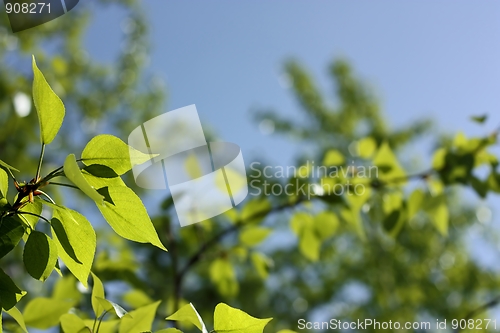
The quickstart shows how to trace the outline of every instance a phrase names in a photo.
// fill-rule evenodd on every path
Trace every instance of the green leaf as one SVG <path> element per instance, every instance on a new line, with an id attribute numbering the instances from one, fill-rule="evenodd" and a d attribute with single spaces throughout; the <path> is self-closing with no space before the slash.
<path id="1" fill-rule="evenodd" d="M 8 253 L 15 248 L 24 234 L 25 230 L 21 222 L 17 218 L 9 217 L 4 217 L 0 225 L 0 258 L 4 257 Z"/>
<path id="2" fill-rule="evenodd" d="M 25 212 L 32 213 L 30 214 L 26 214 L 22 214 L 22 218 L 27 221 L 30 225 L 32 229 L 36 229 L 35 228 L 37 224 L 40 219 L 38 216 L 32 215 L 30 215 L 32 214 L 41 215 L 43 209 L 41 199 L 37 198 L 36 197 L 34 201 L 35 202 L 26 204 L 21 210 L 21 212 Z"/>
<path id="3" fill-rule="evenodd" d="M 250 226 L 242 230 L 239 237 L 241 242 L 245 245 L 250 247 L 258 244 L 265 240 L 271 232 L 272 231 L 268 228 Z"/>
<path id="4" fill-rule="evenodd" d="M 432 168 L 435 170 L 440 170 L 444 167 L 446 163 L 446 159 L 447 151 L 445 148 L 439 148 L 434 152 L 432 164 Z"/>
<path id="5" fill-rule="evenodd" d="M 116 319 L 112 320 L 102 321 L 99 331 L 95 333 L 116 333 L 117 331 L 117 327 L 120 321 L 120 319 Z M 84 322 L 87 327 L 93 327 L 94 322 L 93 318 L 92 320 L 88 319 L 85 319 Z"/>
<path id="6" fill-rule="evenodd" d="M 32 64 L 34 76 L 33 87 L 33 96 L 34 104 L 39 118 L 41 137 L 41 142 L 44 144 L 50 144 L 57 134 L 63 122 L 65 114 L 65 108 L 63 103 L 59 97 L 54 92 L 39 69 L 36 64 L 34 55 L 32 59 Z"/>
<path id="7" fill-rule="evenodd" d="M 345 161 L 344 157 L 340 151 L 333 149 L 327 152 L 323 160 L 323 165 L 328 166 L 336 166 L 343 165 Z"/>
<path id="8" fill-rule="evenodd" d="M 67 313 L 69 314 L 65 314 L 60 317 L 60 322 L 63 332 L 68 333 L 89 333 L 92 331 L 86 326 L 84 321 L 76 315 L 71 313 Z"/>
<path id="9" fill-rule="evenodd" d="M 0 168 L 0 197 L 2 197 L 6 198 L 8 193 L 8 187 L 9 177 L 7 173 L 4 169 Z"/>
<path id="10" fill-rule="evenodd" d="M 98 164 L 94 164 L 87 166 L 82 169 L 86 171 L 90 174 L 96 177 L 101 178 L 115 178 L 120 176 L 112 169 L 110 167 Z"/>
<path id="11" fill-rule="evenodd" d="M 65 275 L 65 276 L 57 280 L 52 293 L 52 298 L 62 300 L 69 302 L 73 305 L 78 304 L 82 297 L 82 293 L 77 289 L 77 282 L 76 278 L 72 275 Z"/>
<path id="12" fill-rule="evenodd" d="M 222 295 L 228 297 L 235 296 L 239 290 L 239 286 L 237 281 L 235 272 L 231 264 L 228 259 L 224 258 L 218 258 L 211 263 L 209 270 L 209 274 L 212 281 L 217 287 L 218 292 Z"/>
<path id="13" fill-rule="evenodd" d="M 313 229 L 309 228 L 310 229 L 305 229 L 300 237 L 299 244 L 299 248 L 301 253 L 307 258 L 312 261 L 317 261 L 319 258 L 321 243 L 320 239 L 316 235 Z"/>
<path id="14" fill-rule="evenodd" d="M 23 315 L 21 313 L 17 308 L 17 307 L 13 306 L 10 310 L 5 311 L 19 324 L 23 331 L 27 333 L 28 332 L 26 326 Z"/>
<path id="15" fill-rule="evenodd" d="M 83 192 L 98 204 L 103 204 L 104 197 L 95 190 L 87 181 L 84 177 L 78 165 L 74 154 L 71 154 L 66 157 L 64 164 L 64 172 L 65 176 L 77 186 Z"/>
<path id="16" fill-rule="evenodd" d="M 487 114 L 483 114 L 485 115 L 475 116 L 471 116 L 470 119 L 475 122 L 481 124 L 482 124 L 487 120 L 488 116 Z"/>
<path id="17" fill-rule="evenodd" d="M 257 273 L 262 279 L 266 279 L 268 276 L 269 272 L 269 268 L 272 264 L 272 261 L 262 253 L 253 252 L 250 256 L 253 266 L 254 266 Z"/>
<path id="18" fill-rule="evenodd" d="M 72 307 L 72 303 L 61 300 L 41 297 L 31 300 L 26 306 L 23 313 L 26 325 L 41 329 L 47 329 L 58 324 L 61 316 L 69 311 Z"/>
<path id="19" fill-rule="evenodd" d="M 303 234 L 304 230 L 310 230 L 313 228 L 314 222 L 313 218 L 309 213 L 303 212 L 299 212 L 295 214 L 292 216 L 290 223 L 292 231 L 298 236 L 300 236 Z"/>
<path id="20" fill-rule="evenodd" d="M 126 316 L 131 317 L 131 315 L 122 307 L 116 303 L 113 302 L 101 297 L 97 296 L 96 295 L 96 299 L 100 304 L 104 310 L 104 311 L 108 312 L 112 312 L 116 314 L 119 318 L 122 318 Z"/>
<path id="21" fill-rule="evenodd" d="M 87 166 L 97 164 L 109 167 L 117 173 L 115 174 L 121 175 L 130 170 L 133 166 L 143 164 L 159 154 L 145 154 L 131 147 L 115 136 L 109 135 L 98 135 L 89 142 L 84 149 L 81 156 L 83 161 Z"/>
<path id="22" fill-rule="evenodd" d="M 206 327 L 201 317 L 196 310 L 192 303 L 190 303 L 185 305 L 173 314 L 166 318 L 166 320 L 179 321 L 185 321 L 189 322 L 194 325 L 204 333 L 208 333 Z"/>
<path id="23" fill-rule="evenodd" d="M 256 198 L 251 200 L 247 203 L 245 205 L 242 209 L 240 219 L 246 223 L 257 223 L 263 220 L 267 212 L 271 210 L 271 205 L 268 199 L 262 198 Z"/>
<path id="24" fill-rule="evenodd" d="M 273 319 L 271 318 L 261 319 L 255 318 L 240 310 L 231 307 L 224 303 L 220 303 L 215 307 L 214 320 L 214 329 L 216 332 L 233 333 L 239 333 L 243 332 L 248 333 L 263 333 L 265 326 Z"/>
<path id="25" fill-rule="evenodd" d="M 130 188 L 121 186 L 109 186 L 108 191 L 115 205 L 105 201 L 103 205 L 97 205 L 103 216 L 116 233 L 125 238 L 131 240 L 141 243 L 149 243 L 161 249 L 167 251 L 159 239 L 155 229 L 145 208 L 140 199 Z"/>
<path id="26" fill-rule="evenodd" d="M 0 268 L 0 305 L 2 309 L 6 310 L 10 309 L 17 304 L 17 303 L 26 293 L 25 291 L 21 291 L 7 274 Z"/>
<path id="27" fill-rule="evenodd" d="M 380 172 L 380 178 L 385 178 L 389 180 L 405 177 L 406 174 L 400 165 L 395 155 L 387 142 L 384 142 L 379 148 L 374 158 L 373 163 L 379 168 Z"/>
<path id="28" fill-rule="evenodd" d="M 24 264 L 29 274 L 34 278 L 43 281 L 47 279 L 55 267 L 58 255 L 57 246 L 53 240 L 50 237 L 43 233 L 38 231 L 32 231 L 28 238 L 24 248 L 23 257 Z"/>
<path id="29" fill-rule="evenodd" d="M 339 219 L 333 212 L 323 211 L 314 217 L 314 226 L 317 234 L 321 240 L 325 240 L 333 236 L 336 232 L 339 226 Z"/>
<path id="30" fill-rule="evenodd" d="M 164 329 L 157 331 L 154 332 L 156 333 L 183 333 L 183 332 L 175 328 L 166 328 L 168 329 Z"/>
<path id="31" fill-rule="evenodd" d="M 13 167 L 5 162 L 1 160 L 0 161 L 0 168 L 9 170 L 13 171 L 20 172 L 19 170 Z"/>
<path id="32" fill-rule="evenodd" d="M 53 218 L 51 221 L 52 234 L 58 249 L 59 256 L 74 276 L 86 287 L 88 278 L 92 265 L 96 248 L 96 234 L 91 224 L 84 216 L 77 212 L 68 208 L 63 207 L 59 207 L 53 211 Z"/>
<path id="33" fill-rule="evenodd" d="M 104 287 L 100 279 L 93 273 L 92 272 L 93 281 L 93 285 L 91 297 L 91 302 L 94 313 L 96 318 L 100 317 L 104 311 L 104 308 L 98 298 L 104 299 L 105 297 Z"/>
<path id="34" fill-rule="evenodd" d="M 119 329 L 119 333 L 134 333 L 148 331 L 152 330 L 152 325 L 155 317 L 157 308 L 162 301 L 158 301 L 156 302 L 142 307 L 130 312 L 130 317 L 124 317 L 120 322 Z"/>
<path id="35" fill-rule="evenodd" d="M 288 329 L 284 329 L 277 332 L 278 333 L 295 333 L 297 332 Z"/>
<path id="36" fill-rule="evenodd" d="M 376 149 L 376 140 L 371 137 L 367 137 L 358 141 L 357 149 L 358 151 L 358 155 L 363 158 L 370 158 L 374 153 Z"/>
<path id="37" fill-rule="evenodd" d="M 134 308 L 138 308 L 144 306 L 153 302 L 153 300 L 143 291 L 139 289 L 135 289 L 128 292 L 123 296 L 123 300 L 133 307 Z"/>
<path id="38" fill-rule="evenodd" d="M 413 191 L 408 200 L 408 219 L 410 219 L 414 217 L 421 208 L 424 198 L 424 194 L 422 190 L 421 189 L 417 189 Z"/>
<path id="39" fill-rule="evenodd" d="M 445 201 L 442 196 L 443 199 L 439 200 L 436 199 L 436 203 L 432 204 L 428 211 L 430 217 L 435 226 L 440 233 L 444 236 L 446 236 L 448 232 L 449 216 L 449 212 Z"/>

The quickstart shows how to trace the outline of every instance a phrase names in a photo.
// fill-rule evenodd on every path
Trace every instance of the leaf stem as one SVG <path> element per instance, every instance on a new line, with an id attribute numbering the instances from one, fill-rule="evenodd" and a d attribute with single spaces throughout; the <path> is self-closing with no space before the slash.
<path id="1" fill-rule="evenodd" d="M 101 317 L 99 321 L 99 323 L 97 327 L 97 329 L 95 333 L 98 333 L 100 329 L 101 324 L 105 316 L 105 315 L 109 312 L 106 310 Z"/>
<path id="2" fill-rule="evenodd" d="M 50 221 L 46 218 L 40 215 L 34 213 L 22 211 L 17 211 L 16 214 L 23 215 L 30 215 L 35 216 L 45 221 L 50 224 Z"/>
<path id="3" fill-rule="evenodd" d="M 37 192 L 38 192 L 45 196 L 52 204 L 56 204 L 56 202 L 46 193 L 40 190 L 37 190 Z"/>
<path id="4" fill-rule="evenodd" d="M 43 159 L 45 151 L 45 144 L 42 144 L 41 152 L 40 155 L 39 162 L 36 175 L 35 182 L 38 182 L 39 178 L 40 180 L 40 175 Z"/>
<path id="5" fill-rule="evenodd" d="M 80 189 L 76 186 L 69 184 L 55 182 L 51 182 L 48 184 L 53 185 L 67 187 L 68 187 L 72 188 L 77 189 L 79 190 Z"/>

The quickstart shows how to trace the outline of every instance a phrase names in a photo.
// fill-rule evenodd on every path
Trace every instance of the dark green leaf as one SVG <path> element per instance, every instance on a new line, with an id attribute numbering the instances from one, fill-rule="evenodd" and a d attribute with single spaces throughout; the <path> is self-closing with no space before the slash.
<path id="1" fill-rule="evenodd" d="M 0 258 L 4 257 L 8 253 L 15 248 L 24 234 L 24 228 L 21 222 L 17 218 L 9 217 L 4 217 L 1 222 L 0 229 Z"/>
<path id="2" fill-rule="evenodd" d="M 45 281 L 54 269 L 57 259 L 57 247 L 54 241 L 45 234 L 38 231 L 32 231 L 25 245 L 23 256 L 23 261 L 28 272 L 33 278 Z"/>

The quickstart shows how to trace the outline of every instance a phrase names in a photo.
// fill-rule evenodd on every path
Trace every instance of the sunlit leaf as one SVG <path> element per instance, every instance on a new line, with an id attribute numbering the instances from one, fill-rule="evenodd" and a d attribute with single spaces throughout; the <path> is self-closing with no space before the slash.
<path id="1" fill-rule="evenodd" d="M 272 231 L 268 228 L 258 227 L 253 226 L 249 226 L 241 231 L 240 235 L 240 239 L 241 243 L 247 246 L 254 246 L 260 243 L 267 238 L 267 237 L 271 232 Z"/>
<path id="2" fill-rule="evenodd" d="M 0 168 L 0 197 L 2 197 L 6 198 L 8 193 L 8 187 L 9 177 L 7 173 L 4 169 Z"/>
<path id="3" fill-rule="evenodd" d="M 104 310 L 104 311 L 109 312 L 115 313 L 119 318 L 124 318 L 122 317 L 129 316 L 130 318 L 130 314 L 122 307 L 119 304 L 98 296 L 95 296 L 96 299 L 100 304 Z"/>
<path id="4" fill-rule="evenodd" d="M 235 333 L 239 333 L 243 332 L 248 333 L 262 333 L 265 327 L 273 318 L 260 319 L 253 317 L 242 311 L 231 307 L 224 303 L 220 303 L 215 307 L 214 318 L 214 329 L 216 332 Z"/>
<path id="5" fill-rule="evenodd" d="M 371 137 L 367 137 L 358 141 L 357 147 L 358 153 L 359 156 L 363 158 L 367 158 L 371 157 L 374 153 L 376 149 L 376 140 Z"/>
<path id="6" fill-rule="evenodd" d="M 185 305 L 173 314 L 166 318 L 166 320 L 181 321 L 185 321 L 189 322 L 194 325 L 204 333 L 208 333 L 205 324 L 193 305 L 190 303 Z"/>
<path id="7" fill-rule="evenodd" d="M 131 240 L 141 243 L 149 243 L 161 249 L 167 251 L 159 239 L 155 229 L 146 210 L 139 197 L 128 187 L 116 186 L 109 186 L 109 193 L 115 205 L 105 201 L 103 205 L 97 205 L 103 216 L 116 233 L 125 238 Z"/>
<path id="8" fill-rule="evenodd" d="M 1 160 L 0 161 L 0 167 L 1 169 L 5 169 L 13 171 L 20 172 L 19 170 L 13 167 L 5 162 Z"/>
<path id="9" fill-rule="evenodd" d="M 34 104 L 39 118 L 41 137 L 41 142 L 44 144 L 50 144 L 57 134 L 63 122 L 65 111 L 64 105 L 60 98 L 55 94 L 42 73 L 38 68 L 34 57 L 33 56 L 32 66 L 34 75 L 33 86 L 33 96 Z"/>
<path id="10" fill-rule="evenodd" d="M 15 306 L 8 310 L 6 311 L 19 325 L 23 331 L 27 333 L 28 331 L 26 327 L 25 321 L 23 316 L 21 312 Z"/>
<path id="11" fill-rule="evenodd" d="M 339 221 L 338 216 L 333 213 L 328 211 L 324 211 L 314 216 L 314 225 L 317 235 L 322 239 L 320 240 L 325 240 L 333 236 L 336 232 L 339 226 Z"/>
<path id="12" fill-rule="evenodd" d="M 337 151 L 339 150 L 332 149 L 327 152 L 323 160 L 323 165 L 326 166 L 339 166 L 344 164 L 345 160 L 345 159 L 341 152 Z"/>
<path id="13" fill-rule="evenodd" d="M 91 298 L 91 304 L 96 318 L 100 317 L 103 313 L 105 309 L 104 308 L 99 299 L 99 298 L 104 299 L 105 299 L 105 294 L 104 287 L 100 279 L 93 273 L 92 274 L 93 280 L 93 284 Z"/>
<path id="14" fill-rule="evenodd" d="M 156 302 L 137 309 L 130 312 L 130 316 L 125 317 L 121 319 L 119 326 L 119 333 L 134 333 L 141 332 L 150 331 L 156 314 L 156 311 L 161 301 Z"/>
<path id="15" fill-rule="evenodd" d="M 271 205 L 268 199 L 262 198 L 256 198 L 247 202 L 242 209 L 240 217 L 241 221 L 248 223 L 257 223 L 262 220 L 263 220 L 267 212 L 271 209 Z"/>
<path id="16" fill-rule="evenodd" d="M 301 253 L 307 258 L 312 261 L 317 261 L 319 258 L 321 244 L 321 240 L 317 237 L 313 229 L 309 228 L 310 229 L 304 229 L 302 234 L 299 240 L 299 248 Z"/>
<path id="17" fill-rule="evenodd" d="M 235 272 L 229 260 L 225 258 L 217 258 L 210 264 L 209 273 L 210 277 L 212 281 L 217 287 L 218 292 L 222 295 L 227 296 L 233 296 L 237 294 L 239 290 L 239 286 L 237 281 Z"/>
<path id="18" fill-rule="evenodd" d="M 62 329 L 64 333 L 89 333 L 92 331 L 86 326 L 84 321 L 76 315 L 71 313 L 67 313 L 69 314 L 65 314 L 60 317 L 60 322 Z"/>
<path id="19" fill-rule="evenodd" d="M 36 298 L 30 301 L 26 306 L 23 313 L 26 325 L 41 329 L 46 329 L 56 325 L 59 323 L 59 318 L 70 310 L 72 306 L 71 302 L 67 302 L 62 300 L 40 297 L 42 298 Z"/>
<path id="20" fill-rule="evenodd" d="M 98 204 L 103 204 L 104 197 L 95 190 L 87 181 L 84 177 L 78 165 L 74 154 L 71 154 L 66 157 L 64 164 L 64 172 L 65 176 L 79 188 L 83 192 Z"/>
<path id="21" fill-rule="evenodd" d="M 132 167 L 143 163 L 158 155 L 154 154 L 151 155 L 143 153 L 131 147 L 115 136 L 105 134 L 96 136 L 87 144 L 82 153 L 82 160 L 87 166 L 96 164 L 106 166 L 112 169 L 116 174 L 121 175 L 132 169 Z"/>

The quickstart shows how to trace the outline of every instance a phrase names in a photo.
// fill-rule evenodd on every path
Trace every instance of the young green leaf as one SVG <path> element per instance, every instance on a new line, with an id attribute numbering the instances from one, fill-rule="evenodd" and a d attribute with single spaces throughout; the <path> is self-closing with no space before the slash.
<path id="1" fill-rule="evenodd" d="M 69 311 L 72 307 L 72 303 L 62 300 L 39 297 L 31 300 L 26 306 L 23 313 L 26 325 L 41 329 L 47 329 L 58 324 L 61 316 Z"/>
<path id="2" fill-rule="evenodd" d="M 38 68 L 36 64 L 35 58 L 33 55 L 32 62 L 32 66 L 34 75 L 33 86 L 33 97 L 34 103 L 38 116 L 40 125 L 41 139 L 42 144 L 50 144 L 57 134 L 63 122 L 65 114 L 65 108 L 63 103 L 59 97 L 54 92 L 46 80 L 42 72 Z"/>
<path id="3" fill-rule="evenodd" d="M 0 225 L 0 258 L 4 257 L 8 253 L 15 248 L 24 234 L 24 228 L 21 222 L 17 218 L 8 216 L 10 217 L 4 217 Z"/>
<path id="4" fill-rule="evenodd" d="M 250 226 L 244 229 L 243 229 L 240 235 L 240 241 L 245 245 L 250 247 L 258 244 L 265 240 L 267 237 L 271 232 L 272 231 L 268 228 L 258 227 L 252 226 Z"/>
<path id="5" fill-rule="evenodd" d="M 255 198 L 246 203 L 241 212 L 241 220 L 247 223 L 257 223 L 264 219 L 267 212 L 271 209 L 271 205 L 268 199 L 262 198 Z"/>
<path id="6" fill-rule="evenodd" d="M 15 168 L 1 160 L 0 161 L 0 168 L 9 170 L 13 171 L 20 172 L 19 170 Z"/>
<path id="7" fill-rule="evenodd" d="M 20 290 L 9 276 L 0 268 L 0 313 L 2 308 L 4 310 L 9 310 L 16 305 L 19 300 L 27 293 Z"/>
<path id="8" fill-rule="evenodd" d="M 130 312 L 130 316 L 124 317 L 120 322 L 119 329 L 119 333 L 133 333 L 149 331 L 152 329 L 153 320 L 154 320 L 157 308 L 162 301 L 158 301 L 156 302 L 142 307 Z"/>
<path id="9" fill-rule="evenodd" d="M 186 321 L 191 323 L 194 325 L 204 333 L 208 333 L 205 325 L 201 317 L 196 310 L 193 304 L 189 303 L 180 308 L 178 311 L 166 318 L 166 320 L 181 321 Z"/>
<path id="10" fill-rule="evenodd" d="M 145 163 L 145 162 L 158 155 L 156 154 L 152 155 L 143 153 L 129 146 L 117 137 L 110 135 L 98 135 L 89 142 L 84 149 L 81 156 L 83 163 L 88 166 L 96 164 L 106 166 L 112 169 L 116 174 L 121 175 L 129 171 L 133 166 Z"/>
<path id="11" fill-rule="evenodd" d="M 183 332 L 175 328 L 166 328 L 168 329 L 164 329 L 157 331 L 154 332 L 156 333 L 183 333 Z"/>
<path id="12" fill-rule="evenodd" d="M 317 261 L 319 258 L 321 243 L 321 241 L 316 235 L 313 228 L 305 229 L 300 237 L 299 246 L 300 252 L 307 258 L 312 261 Z"/>
<path id="13" fill-rule="evenodd" d="M 155 229 L 145 208 L 140 199 L 130 188 L 122 186 L 111 186 L 108 188 L 111 198 L 113 199 L 114 205 L 108 202 L 104 202 L 104 205 L 97 205 L 103 216 L 116 233 L 127 239 L 141 243 L 149 243 L 161 249 L 167 251 L 159 239 Z"/>
<path id="14" fill-rule="evenodd" d="M 35 228 L 37 224 L 40 219 L 39 217 L 42 213 L 43 207 L 42 208 L 42 203 L 40 198 L 35 198 L 34 202 L 26 204 L 20 211 L 21 212 L 27 212 L 32 214 L 22 214 L 22 219 L 28 222 L 32 229 L 36 229 Z M 34 214 L 36 215 L 31 215 Z M 39 216 L 34 216 L 37 215 Z"/>
<path id="15" fill-rule="evenodd" d="M 314 217 L 314 226 L 317 234 L 321 240 L 325 240 L 333 236 L 336 232 L 339 226 L 339 221 L 338 217 L 334 213 L 327 211 L 323 211 Z"/>
<path id="16" fill-rule="evenodd" d="M 91 224 L 84 216 L 77 212 L 68 208 L 59 207 L 58 209 L 54 209 L 53 216 L 51 223 L 52 234 L 58 249 L 59 256 L 75 277 L 86 287 L 88 278 L 93 261 L 96 248 L 96 234 Z"/>
<path id="17" fill-rule="evenodd" d="M 218 258 L 210 263 L 209 274 L 211 279 L 214 284 L 216 284 L 218 292 L 222 295 L 227 297 L 231 296 L 235 296 L 239 291 L 239 287 L 238 282 L 236 278 L 236 274 L 232 265 L 230 261 L 226 258 Z"/>
<path id="18" fill-rule="evenodd" d="M 10 309 L 11 310 L 6 311 L 19 325 L 24 332 L 28 333 L 24 319 L 24 318 L 20 311 L 15 306 Z"/>
<path id="19" fill-rule="evenodd" d="M 7 196 L 8 190 L 8 186 L 9 178 L 7 173 L 4 169 L 0 168 L 0 198 L 2 197 L 6 198 Z"/>
<path id="20" fill-rule="evenodd" d="M 116 314 L 119 318 L 122 318 L 126 316 L 131 318 L 132 316 L 122 307 L 116 303 L 113 302 L 101 297 L 97 296 L 95 296 L 95 298 L 100 304 L 104 310 L 104 311 L 108 312 L 112 312 Z"/>
<path id="21" fill-rule="evenodd" d="M 88 196 L 98 204 L 102 205 L 104 201 L 104 197 L 97 192 L 87 181 L 84 177 L 78 165 L 74 154 L 71 154 L 66 157 L 63 168 L 64 170 L 65 176 L 71 181 L 81 190 Z"/>
<path id="22" fill-rule="evenodd" d="M 104 312 L 104 308 L 98 298 L 100 298 L 104 299 L 105 297 L 104 287 L 100 279 L 93 273 L 91 273 L 93 278 L 93 285 L 91 298 L 91 302 L 94 313 L 96 318 L 100 317 L 103 313 Z"/>
<path id="23" fill-rule="evenodd" d="M 89 333 L 92 331 L 86 326 L 84 321 L 76 315 L 72 313 L 68 313 L 63 315 L 60 318 L 60 322 L 62 329 L 64 333 Z"/>
<path id="24" fill-rule="evenodd" d="M 53 240 L 44 233 L 37 231 L 32 231 L 28 238 L 27 242 L 26 242 L 23 254 L 23 259 L 27 272 L 34 278 L 43 281 L 45 281 L 54 269 L 55 267 L 58 255 L 57 246 Z"/>
<path id="25" fill-rule="evenodd" d="M 239 333 L 243 332 L 248 333 L 263 333 L 265 326 L 273 319 L 271 318 L 261 319 L 255 318 L 240 310 L 231 307 L 224 303 L 220 303 L 215 307 L 214 320 L 214 329 L 216 332 L 235 333 Z"/>

